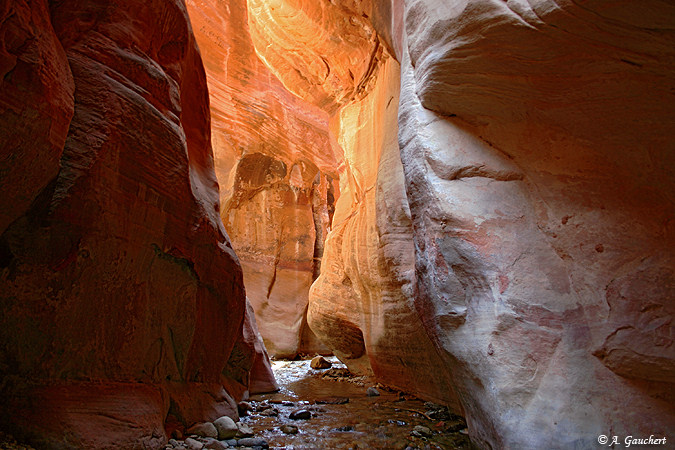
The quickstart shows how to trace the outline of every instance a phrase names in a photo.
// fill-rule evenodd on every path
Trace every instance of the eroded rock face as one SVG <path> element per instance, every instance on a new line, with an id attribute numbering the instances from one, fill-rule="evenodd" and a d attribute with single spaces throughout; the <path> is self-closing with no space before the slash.
<path id="1" fill-rule="evenodd" d="M 2 28 L 2 109 L 3 151 L 18 161 L 2 179 L 2 185 L 20 180 L 24 191 L 2 219 L 10 223 L 2 235 L 2 268 L 0 274 L 0 367 L 3 391 L 3 423 L 14 426 L 43 446 L 58 448 L 161 448 L 166 440 L 164 424 L 168 414 L 186 425 L 236 413 L 236 403 L 224 387 L 232 381 L 224 373 L 236 341 L 251 339 L 241 335 L 246 306 L 241 269 L 220 221 L 218 192 L 211 149 L 206 79 L 183 1 L 84 1 L 52 4 L 49 11 L 45 2 L 4 2 Z M 247 358 L 265 354 L 255 347 Z M 273 384 L 270 372 L 257 375 Z"/>
<path id="2" fill-rule="evenodd" d="M 37 1 L 30 5 L 17 2 L 4 2 L 0 7 L 0 77 L 0 131 L 2 138 L 0 149 L 0 190 L 3 194 L 0 202 L 0 234 L 12 222 L 23 214 L 38 194 L 58 173 L 60 159 L 73 111 L 73 95 L 74 87 L 66 56 L 50 24 L 49 9 L 46 1 Z M 6 250 L 0 251 L 0 264 L 8 264 Z"/>
<path id="3" fill-rule="evenodd" d="M 414 248 L 411 238 L 412 230 L 397 139 L 399 65 L 392 57 L 385 56 L 379 65 L 373 89 L 365 99 L 354 101 L 342 108 L 333 121 L 333 130 L 345 155 L 346 176 L 341 178 L 341 196 L 337 204 L 332 230 L 328 237 L 321 275 L 312 287 L 308 320 L 314 331 L 352 371 L 373 374 L 384 382 L 460 408 L 454 393 L 449 373 L 437 370 L 438 357 L 414 308 Z"/>
<path id="4" fill-rule="evenodd" d="M 212 132 L 216 171 L 221 187 L 222 218 L 243 267 L 247 292 L 268 351 L 277 357 L 293 357 L 299 352 L 324 352 L 328 350 L 314 337 L 305 320 L 310 285 L 318 275 L 325 237 L 339 192 L 337 184 L 341 156 L 328 136 L 328 113 L 288 91 L 256 54 L 248 24 L 250 12 L 246 0 L 223 2 L 209 1 L 187 1 L 195 33 L 205 62 L 211 101 Z"/>
<path id="5" fill-rule="evenodd" d="M 345 10 L 328 1 L 298 0 L 248 0 L 250 30 L 257 54 L 283 83 L 287 89 L 332 114 L 341 106 L 367 93 L 374 79 L 372 75 L 377 66 L 383 48 L 374 30 L 363 16 Z"/>
<path id="6" fill-rule="evenodd" d="M 414 231 L 417 283 L 416 308 L 454 378 L 467 415 L 471 436 L 483 446 L 494 448 L 591 447 L 599 434 L 637 435 L 664 434 L 675 425 L 673 410 L 673 257 L 673 124 L 662 118 L 672 116 L 673 48 L 667 44 L 673 37 L 672 7 L 661 2 L 605 4 L 540 1 L 474 1 L 440 2 L 420 0 L 406 2 L 401 107 L 399 119 L 401 152 Z"/>
<path id="7" fill-rule="evenodd" d="M 396 133 L 381 105 L 397 99 L 381 86 L 385 63 L 373 70 L 372 98 L 354 96 L 328 108 L 341 107 L 332 121 L 332 131 L 346 156 L 341 192 L 319 279 L 312 287 L 309 324 L 353 370 L 372 371 L 394 385 L 408 379 L 418 392 L 433 396 L 428 366 L 443 374 L 440 386 L 452 384 L 468 421 L 473 440 L 487 448 L 593 447 L 599 434 L 663 434 L 675 425 L 673 410 L 673 256 L 673 123 L 665 118 L 673 116 L 673 10 L 663 2 L 583 2 L 466 0 L 460 1 L 413 0 L 386 2 L 329 2 L 344 11 L 365 16 L 402 65 L 399 119 L 400 162 L 380 134 Z M 263 58 L 281 78 L 308 72 L 309 81 L 316 55 L 323 55 L 321 43 L 311 45 L 291 23 L 327 13 L 328 1 L 313 7 L 302 2 L 274 2 L 281 11 L 268 11 L 268 41 L 256 44 Z M 294 92 L 326 107 L 324 81 L 300 85 Z M 411 331 L 409 341 L 390 334 L 392 327 L 415 329 L 416 318 L 434 345 L 427 346 Z M 392 346 L 416 341 L 417 357 L 409 360 L 410 349 Z M 456 395 L 448 388 L 442 401 L 452 404 Z M 402 168 L 405 191 L 397 183 L 398 163 Z M 388 353 L 402 357 L 398 373 Z"/>

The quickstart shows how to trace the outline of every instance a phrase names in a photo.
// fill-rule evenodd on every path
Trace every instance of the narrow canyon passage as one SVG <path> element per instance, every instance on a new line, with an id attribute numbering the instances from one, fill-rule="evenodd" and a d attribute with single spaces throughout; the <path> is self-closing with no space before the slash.
<path id="1" fill-rule="evenodd" d="M 74 449 L 369 448 L 594 449 L 617 443 L 667 448 L 675 441 L 675 127 L 675 6 L 664 0 L 84 0 L 2 0 L 0 10 L 0 448 L 19 448 L 5 432 L 35 449 Z M 313 356 L 324 355 L 333 367 L 309 367 Z"/>

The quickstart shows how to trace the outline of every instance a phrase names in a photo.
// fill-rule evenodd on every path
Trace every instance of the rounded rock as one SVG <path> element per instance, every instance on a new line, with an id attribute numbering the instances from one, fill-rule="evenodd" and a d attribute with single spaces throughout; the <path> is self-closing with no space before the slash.
<path id="1" fill-rule="evenodd" d="M 284 425 L 279 429 L 285 434 L 297 434 L 299 431 L 298 427 L 294 425 L 292 425 L 286 424 L 288 425 Z"/>
<path id="2" fill-rule="evenodd" d="M 241 447 L 259 447 L 265 449 L 269 448 L 269 445 L 265 439 L 257 437 L 252 437 L 250 438 L 243 438 L 238 440 L 237 444 Z"/>
<path id="3" fill-rule="evenodd" d="M 418 433 L 415 435 L 419 435 L 423 437 L 428 437 L 432 436 L 432 431 L 427 427 L 420 425 L 416 425 L 418 426 L 415 426 L 412 433 Z"/>
<path id="4" fill-rule="evenodd" d="M 226 440 L 235 437 L 239 429 L 233 419 L 227 416 L 222 416 L 213 422 L 217 431 L 217 435 L 212 437 L 216 437 L 221 440 Z"/>
<path id="5" fill-rule="evenodd" d="M 188 449 L 189 450 L 202 450 L 204 446 L 204 444 L 192 438 L 187 438 L 185 441 L 185 445 Z"/>
<path id="6" fill-rule="evenodd" d="M 218 438 L 218 432 L 215 427 L 213 423 L 207 422 L 202 423 L 198 423 L 194 425 L 187 430 L 186 434 L 191 435 L 195 435 L 203 437 L 207 437 Z"/>
<path id="7" fill-rule="evenodd" d="M 327 369 L 332 367 L 332 363 L 326 359 L 322 356 L 317 356 L 312 359 L 310 363 L 310 367 L 313 369 Z"/>
<path id="8" fill-rule="evenodd" d="M 250 437 L 254 435 L 254 433 L 252 429 L 246 424 L 237 421 L 236 425 L 238 429 L 236 436 L 237 438 L 244 437 Z"/>
<path id="9" fill-rule="evenodd" d="M 366 392 L 367 396 L 371 397 L 380 395 L 380 392 L 374 387 L 369 387 Z"/>
<path id="10" fill-rule="evenodd" d="M 290 419 L 295 420 L 307 420 L 311 418 L 312 417 L 311 412 L 305 409 L 300 409 L 292 412 L 289 416 Z"/>
<path id="11" fill-rule="evenodd" d="M 238 411 L 241 416 L 246 416 L 250 412 L 254 410 L 253 405 L 252 407 L 251 403 L 245 401 L 241 401 L 238 405 Z"/>
<path id="12" fill-rule="evenodd" d="M 204 449 L 213 450 L 224 450 L 230 448 L 230 447 L 227 443 L 219 441 L 215 439 L 211 438 L 208 438 L 204 440 Z"/>

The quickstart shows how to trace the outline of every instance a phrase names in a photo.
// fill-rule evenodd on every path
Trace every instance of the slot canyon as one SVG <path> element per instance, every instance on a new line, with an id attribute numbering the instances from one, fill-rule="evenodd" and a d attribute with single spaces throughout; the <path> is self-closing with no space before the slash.
<path id="1" fill-rule="evenodd" d="M 433 403 L 462 418 L 469 447 L 484 449 L 595 449 L 611 445 L 601 437 L 665 438 L 652 448 L 673 448 L 675 420 L 675 3 L 665 0 L 4 0 L 0 1 L 0 430 L 38 449 L 118 449 L 227 448 L 225 441 L 191 440 L 195 447 L 166 444 L 201 424 L 243 420 L 242 402 L 280 390 L 274 363 L 323 355 L 382 390 Z M 435 442 L 431 434 L 404 442 L 401 448 L 456 448 Z M 288 448 L 332 448 L 319 444 Z"/>

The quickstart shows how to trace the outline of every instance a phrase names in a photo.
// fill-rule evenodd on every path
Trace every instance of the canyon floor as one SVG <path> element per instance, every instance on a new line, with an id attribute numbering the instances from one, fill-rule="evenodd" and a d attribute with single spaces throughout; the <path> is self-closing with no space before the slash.
<path id="1" fill-rule="evenodd" d="M 442 407 L 378 384 L 365 377 L 357 377 L 350 375 L 345 366 L 334 357 L 330 359 L 332 368 L 321 370 L 310 369 L 310 360 L 290 361 L 273 361 L 273 368 L 281 390 L 276 393 L 253 396 L 250 402 L 254 410 L 248 417 L 242 418 L 259 436 L 263 436 L 272 448 L 300 449 L 331 448 L 339 449 L 362 448 L 403 449 L 407 448 L 434 449 L 456 449 L 471 448 L 463 419 L 450 414 Z M 311 418 L 306 420 L 293 420 L 288 417 L 294 412 L 303 409 L 311 412 Z M 285 425 L 297 426 L 298 434 L 287 434 L 282 431 Z M 260 415 L 271 408 L 279 414 L 275 416 Z M 373 389 L 368 388 L 374 388 L 381 395 L 374 395 Z"/>
<path id="2" fill-rule="evenodd" d="M 421 400 L 409 394 L 382 385 L 367 377 L 353 375 L 336 357 L 329 357 L 331 367 L 312 369 L 310 360 L 273 360 L 273 369 L 280 388 L 277 392 L 252 396 L 249 401 L 240 403 L 241 418 L 238 427 L 247 429 L 248 437 L 221 441 L 192 435 L 183 440 L 171 440 L 166 449 L 220 449 L 224 448 L 325 449 L 471 449 L 465 419 L 452 414 L 443 406 Z"/>

